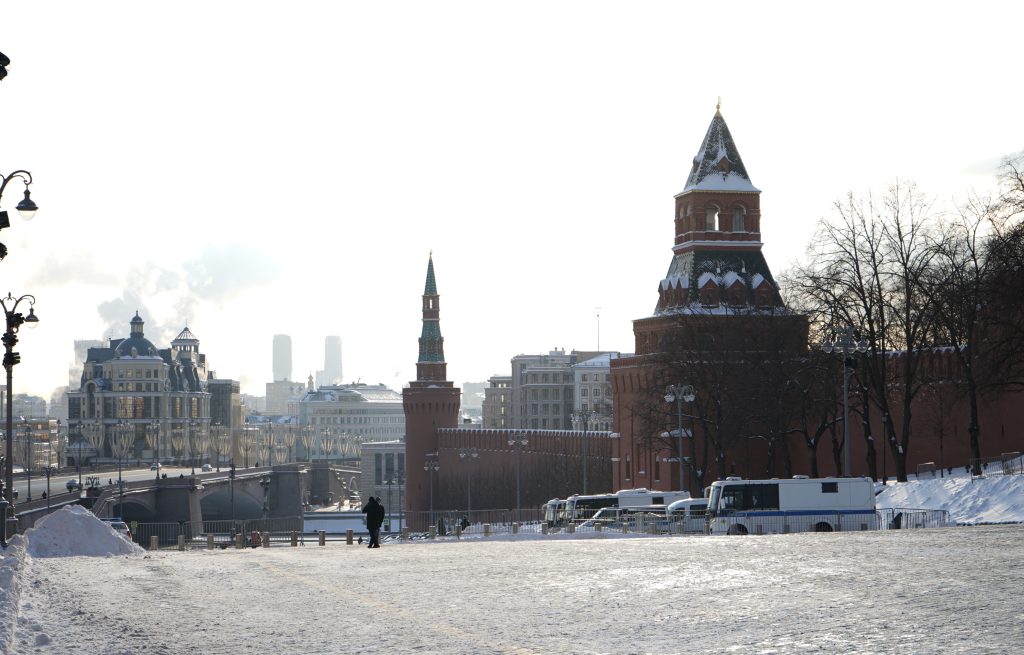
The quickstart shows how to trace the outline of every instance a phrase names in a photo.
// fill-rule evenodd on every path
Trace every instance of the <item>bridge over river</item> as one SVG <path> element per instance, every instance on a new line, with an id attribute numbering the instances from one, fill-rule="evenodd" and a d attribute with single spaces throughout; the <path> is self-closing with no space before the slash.
<path id="1" fill-rule="evenodd" d="M 142 523 L 189 522 L 226 520 L 302 518 L 307 502 L 336 502 L 359 488 L 359 469 L 332 465 L 318 463 L 293 463 L 269 467 L 236 469 L 234 477 L 226 467 L 219 471 L 192 474 L 188 471 L 128 481 L 119 486 L 114 477 L 113 484 L 101 485 L 99 495 L 88 497 L 80 492 L 56 493 L 48 497 L 16 503 L 15 512 L 19 531 L 26 529 L 48 513 L 70 504 L 81 504 L 91 508 L 99 517 L 117 517 Z"/>

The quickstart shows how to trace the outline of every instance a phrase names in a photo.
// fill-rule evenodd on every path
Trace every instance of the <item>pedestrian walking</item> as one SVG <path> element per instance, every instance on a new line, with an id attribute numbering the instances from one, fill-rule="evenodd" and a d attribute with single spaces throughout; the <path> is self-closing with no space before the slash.
<path id="1" fill-rule="evenodd" d="M 362 508 L 362 512 L 366 515 L 366 522 L 370 537 L 368 548 L 379 548 L 379 532 L 385 516 L 385 510 L 379 499 L 371 496 L 366 505 Z"/>

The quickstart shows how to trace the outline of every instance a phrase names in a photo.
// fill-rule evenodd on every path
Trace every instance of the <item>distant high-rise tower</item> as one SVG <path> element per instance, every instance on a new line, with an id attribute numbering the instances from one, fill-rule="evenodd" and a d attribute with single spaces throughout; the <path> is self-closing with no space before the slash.
<path id="1" fill-rule="evenodd" d="M 287 335 L 279 334 L 273 336 L 273 382 L 290 380 L 292 372 L 292 348 L 291 337 Z"/>
<path id="2" fill-rule="evenodd" d="M 341 340 L 339 336 L 326 336 L 325 342 L 324 378 L 327 384 L 340 384 L 342 381 L 342 359 Z"/>

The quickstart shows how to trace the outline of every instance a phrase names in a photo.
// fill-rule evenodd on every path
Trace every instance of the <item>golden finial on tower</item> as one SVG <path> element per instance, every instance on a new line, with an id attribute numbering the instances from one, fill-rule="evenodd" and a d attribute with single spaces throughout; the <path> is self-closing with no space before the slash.
<path id="1" fill-rule="evenodd" d="M 716 113 L 720 113 L 721 99 L 721 98 L 719 95 L 718 98 L 716 106 Z"/>

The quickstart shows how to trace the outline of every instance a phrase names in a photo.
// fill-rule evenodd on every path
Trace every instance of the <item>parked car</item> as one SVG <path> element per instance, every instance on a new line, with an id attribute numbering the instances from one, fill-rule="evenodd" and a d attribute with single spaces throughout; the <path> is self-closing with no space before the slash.
<path id="1" fill-rule="evenodd" d="M 213 467 L 208 463 L 204 463 L 202 466 L 202 471 L 205 472 L 209 472 L 213 470 Z"/>
<path id="2" fill-rule="evenodd" d="M 158 462 L 154 462 L 156 463 L 151 464 L 150 469 L 152 471 L 157 471 L 163 466 Z"/>
<path id="3" fill-rule="evenodd" d="M 108 524 L 114 531 L 130 541 L 133 539 L 128 525 L 121 519 L 109 519 L 105 518 L 101 520 Z"/>
<path id="4" fill-rule="evenodd" d="M 69 493 L 76 491 L 81 491 L 81 485 L 77 479 L 71 479 L 67 481 L 66 486 Z"/>

